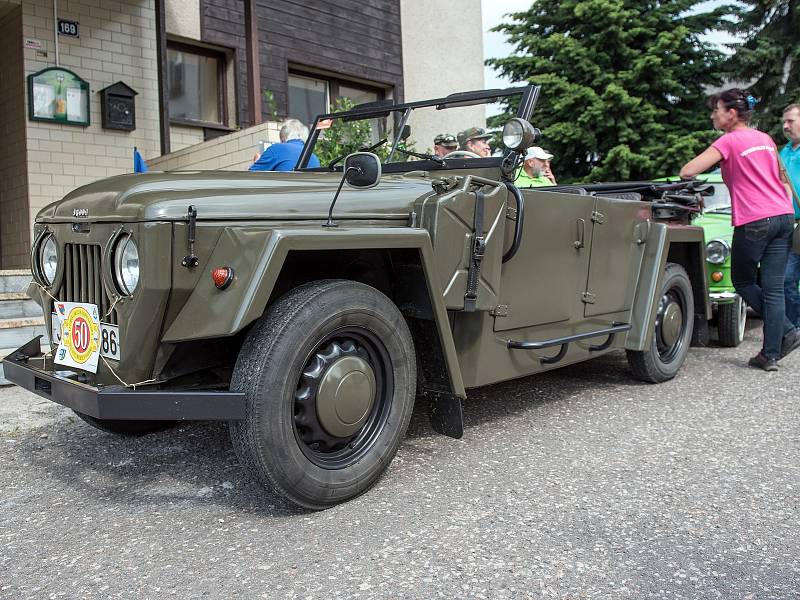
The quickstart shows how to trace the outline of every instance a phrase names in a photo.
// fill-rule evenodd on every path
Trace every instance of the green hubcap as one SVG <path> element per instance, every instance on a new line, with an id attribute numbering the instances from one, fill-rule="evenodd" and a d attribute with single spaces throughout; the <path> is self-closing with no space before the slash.
<path id="1" fill-rule="evenodd" d="M 375 402 L 376 394 L 376 383 L 374 371 L 368 362 L 357 356 L 346 356 L 333 363 L 324 374 L 320 382 L 316 402 L 317 416 L 322 427 L 331 435 L 338 437 L 347 437 L 356 433 L 365 423 Z"/>
<path id="2" fill-rule="evenodd" d="M 672 346 L 678 339 L 682 329 L 683 321 L 683 317 L 681 308 L 678 303 L 672 301 L 666 307 L 663 313 L 661 324 L 661 335 L 663 342 L 666 346 Z"/>

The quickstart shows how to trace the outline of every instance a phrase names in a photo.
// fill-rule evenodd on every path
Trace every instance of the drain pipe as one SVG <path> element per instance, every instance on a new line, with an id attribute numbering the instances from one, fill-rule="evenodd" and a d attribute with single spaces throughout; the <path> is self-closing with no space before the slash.
<path id="1" fill-rule="evenodd" d="M 56 67 L 60 67 L 59 60 L 59 50 L 58 33 L 57 0 L 53 0 L 54 27 L 55 56 L 55 63 Z"/>

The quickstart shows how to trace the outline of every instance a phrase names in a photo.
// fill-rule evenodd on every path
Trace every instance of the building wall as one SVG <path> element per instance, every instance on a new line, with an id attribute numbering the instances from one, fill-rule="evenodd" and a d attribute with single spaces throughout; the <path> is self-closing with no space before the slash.
<path id="1" fill-rule="evenodd" d="M 26 142 L 25 137 L 26 113 L 22 55 L 22 9 L 17 6 L 10 9 L 9 13 L 0 18 L 0 61 L 3 83 L 0 87 L 0 170 L 0 270 L 28 265 L 29 260 L 30 237 L 27 193 L 28 189 L 26 158 Z"/>
<path id="2" fill-rule="evenodd" d="M 272 92 L 277 103 L 277 111 L 280 116 L 287 115 L 287 76 L 290 66 L 299 70 L 318 70 L 358 81 L 367 81 L 394 88 L 394 97 L 402 99 L 404 93 L 400 14 L 400 0 L 333 0 L 313 3 L 296 0 L 256 0 L 259 32 L 261 88 Z M 243 0 L 201 0 L 203 41 L 230 46 L 236 49 L 238 92 L 240 100 L 239 121 L 244 126 L 249 125 L 248 113 Z M 262 114 L 268 115 L 267 108 L 262 97 Z"/>
<path id="3" fill-rule="evenodd" d="M 411 101 L 442 97 L 455 92 L 484 89 L 481 0 L 432 0 L 425 2 L 417 0 L 400 0 L 401 11 L 404 83 L 406 100 Z M 417 114 L 412 129 L 412 136 L 418 148 L 432 147 L 432 139 L 439 133 L 456 133 L 471 126 L 484 127 L 486 116 L 482 105 L 454 110 L 443 111 L 422 121 Z M 446 45 L 442 45 L 444 31 L 446 35 Z"/>
<path id="4" fill-rule="evenodd" d="M 128 0 L 116 2 L 104 0 L 62 0 L 58 3 L 59 17 L 80 21 L 80 39 L 59 37 L 60 64 L 89 82 L 91 125 L 87 127 L 32 121 L 27 121 L 27 156 L 31 218 L 40 209 L 79 186 L 104 177 L 131 172 L 133 147 L 137 145 L 144 158 L 160 155 L 156 38 L 154 15 L 154 0 Z M 38 57 L 35 50 L 25 49 L 24 68 L 25 76 L 55 64 L 53 9 L 52 0 L 26 0 L 23 4 L 23 37 L 41 40 L 48 57 Z M 136 91 L 136 131 L 128 132 L 102 129 L 101 123 L 100 89 L 121 80 Z"/>
<path id="5" fill-rule="evenodd" d="M 172 34 L 186 38 L 199 40 L 201 37 L 200 14 L 200 0 L 168 0 L 165 5 L 165 26 L 167 34 Z"/>
<path id="6" fill-rule="evenodd" d="M 156 171 L 189 170 L 230 170 L 245 171 L 252 164 L 260 142 L 274 143 L 279 141 L 279 131 L 280 123 L 272 122 L 266 122 L 229 135 L 205 142 L 201 145 L 176 151 L 158 158 L 148 161 L 149 169 Z"/>

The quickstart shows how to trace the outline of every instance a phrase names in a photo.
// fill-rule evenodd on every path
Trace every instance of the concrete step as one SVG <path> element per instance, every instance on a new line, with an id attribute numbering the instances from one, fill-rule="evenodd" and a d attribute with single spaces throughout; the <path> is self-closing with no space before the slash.
<path id="1" fill-rule="evenodd" d="M 0 295 L 0 319 L 16 319 L 28 317 L 41 316 L 41 308 L 23 292 L 2 292 Z"/>
<path id="2" fill-rule="evenodd" d="M 2 359 L 16 350 L 20 346 L 16 346 L 12 348 L 0 348 L 0 386 L 13 385 L 12 383 L 4 378 L 3 370 Z M 49 348 L 46 344 L 42 346 L 42 351 L 45 352 L 49 350 Z"/>
<path id="3" fill-rule="evenodd" d="M 0 293 L 17 292 L 25 292 L 32 279 L 31 274 L 29 270 L 0 270 Z"/>
<path id="4" fill-rule="evenodd" d="M 43 316 L 33 317 L 9 319 L 0 319 L 0 348 L 18 348 L 37 335 L 47 335 Z"/>

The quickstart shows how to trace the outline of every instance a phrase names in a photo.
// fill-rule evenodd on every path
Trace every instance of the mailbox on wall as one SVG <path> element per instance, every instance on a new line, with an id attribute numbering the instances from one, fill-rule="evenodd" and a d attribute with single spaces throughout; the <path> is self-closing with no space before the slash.
<path id="1" fill-rule="evenodd" d="M 135 96 L 137 92 L 127 85 L 120 81 L 101 90 L 102 122 L 102 128 L 131 131 L 136 129 L 135 114 Z"/>

